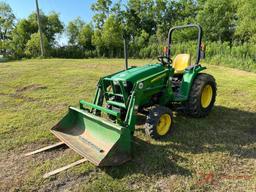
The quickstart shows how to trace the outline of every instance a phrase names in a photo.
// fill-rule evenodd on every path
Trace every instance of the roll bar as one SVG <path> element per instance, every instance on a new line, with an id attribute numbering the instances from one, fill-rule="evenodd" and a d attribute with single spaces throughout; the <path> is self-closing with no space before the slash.
<path id="1" fill-rule="evenodd" d="M 186 28 L 196 28 L 198 29 L 198 33 L 197 50 L 197 57 L 195 65 L 198 65 L 200 61 L 201 55 L 201 47 L 202 37 L 203 33 L 202 28 L 200 25 L 196 24 L 188 24 L 190 25 L 177 26 L 173 27 L 169 30 L 168 37 L 168 47 L 167 58 L 172 59 L 170 58 L 171 56 L 171 52 L 170 50 L 172 42 L 172 35 L 175 30 L 178 30 Z"/>

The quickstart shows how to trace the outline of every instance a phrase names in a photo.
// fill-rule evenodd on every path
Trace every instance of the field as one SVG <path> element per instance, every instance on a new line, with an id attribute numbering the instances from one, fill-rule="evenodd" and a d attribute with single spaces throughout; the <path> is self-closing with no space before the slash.
<path id="1" fill-rule="evenodd" d="M 134 144 L 134 156 L 131 161 L 119 167 L 105 168 L 98 168 L 87 162 L 47 179 L 42 178 L 43 174 L 72 162 L 81 158 L 78 154 L 65 147 L 24 158 L 23 154 L 30 151 L 56 142 L 57 140 L 48 130 L 66 113 L 69 105 L 77 106 L 80 98 L 91 102 L 94 94 L 96 84 L 99 77 L 119 70 L 123 67 L 123 60 L 106 59 L 80 60 L 48 59 L 50 60 L 28 60 L 4 63 L 0 63 L 0 191 L 135 191 L 256 191 L 256 78 L 256 74 L 224 67 L 207 65 L 207 72 L 215 76 L 218 86 L 218 94 L 215 108 L 207 118 L 201 119 L 188 118 L 175 113 L 175 135 L 162 141 L 154 141 L 146 136 L 140 126 L 135 133 L 136 138 Z M 138 65 L 155 62 L 151 60 L 130 60 L 130 65 Z"/>

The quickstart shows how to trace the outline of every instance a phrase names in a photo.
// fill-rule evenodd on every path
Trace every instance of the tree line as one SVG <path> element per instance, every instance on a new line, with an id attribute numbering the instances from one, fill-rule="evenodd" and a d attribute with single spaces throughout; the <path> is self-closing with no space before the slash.
<path id="1" fill-rule="evenodd" d="M 48 57 L 78 58 L 101 57 L 123 57 L 123 38 L 129 39 L 129 56 L 139 58 L 156 57 L 166 42 L 168 30 L 173 26 L 191 23 L 198 23 L 202 25 L 204 32 L 204 40 L 210 50 L 219 47 L 224 44 L 223 49 L 232 54 L 233 47 L 254 47 L 256 40 L 256 0 L 128 0 L 125 5 L 121 0 L 114 3 L 110 0 L 98 0 L 90 7 L 94 13 L 93 20 L 89 23 L 85 23 L 80 17 L 68 23 L 66 27 L 57 13 L 52 12 L 47 15 L 41 11 L 40 16 L 42 27 L 45 48 Z M 0 54 L 17 59 L 25 57 L 36 57 L 40 55 L 40 41 L 38 30 L 36 14 L 32 13 L 29 17 L 17 21 L 10 6 L 4 2 L 0 2 Z M 175 39 L 182 39 L 186 41 L 192 40 L 196 38 L 194 30 L 189 30 L 182 33 L 177 34 Z M 68 44 L 64 46 L 59 45 L 57 40 L 59 35 L 65 32 L 68 39 Z M 247 56 L 252 62 L 256 62 L 255 50 L 250 50 L 247 48 Z M 182 51 L 186 47 L 185 43 L 184 46 L 178 48 Z M 244 57 L 242 48 L 239 53 Z"/>

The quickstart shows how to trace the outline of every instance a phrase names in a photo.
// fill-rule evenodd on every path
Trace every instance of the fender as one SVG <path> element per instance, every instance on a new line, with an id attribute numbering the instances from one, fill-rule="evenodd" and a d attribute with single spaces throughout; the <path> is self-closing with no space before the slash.
<path id="1" fill-rule="evenodd" d="M 206 69 L 206 67 L 202 67 L 201 65 L 195 65 L 197 66 L 187 68 L 184 73 L 183 76 L 182 84 L 180 90 L 180 96 L 175 99 L 177 101 L 187 101 L 189 96 L 190 91 L 193 84 L 194 80 L 199 73 L 200 72 Z"/>

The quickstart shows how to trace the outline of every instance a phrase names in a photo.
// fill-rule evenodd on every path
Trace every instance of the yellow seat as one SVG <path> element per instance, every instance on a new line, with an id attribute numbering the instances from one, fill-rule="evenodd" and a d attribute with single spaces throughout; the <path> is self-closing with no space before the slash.
<path id="1" fill-rule="evenodd" d="M 191 65 L 191 55 L 189 54 L 178 54 L 173 61 L 172 67 L 175 69 L 175 74 L 180 74 L 184 73 L 184 70 Z"/>

